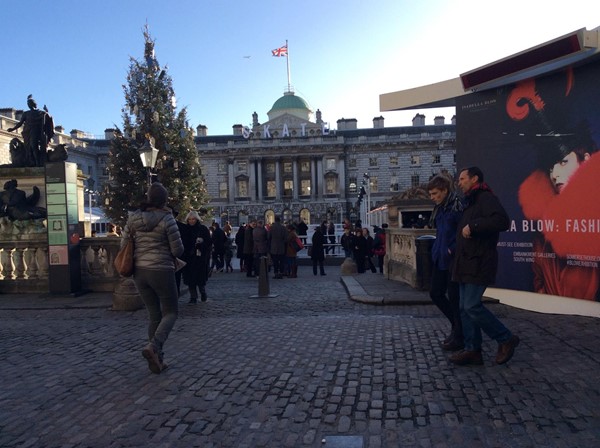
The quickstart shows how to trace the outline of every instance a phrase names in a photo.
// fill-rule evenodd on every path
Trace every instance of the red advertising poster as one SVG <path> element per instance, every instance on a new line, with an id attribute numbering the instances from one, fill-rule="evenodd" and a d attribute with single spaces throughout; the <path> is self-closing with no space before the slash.
<path id="1" fill-rule="evenodd" d="M 467 95 L 457 100 L 457 167 L 478 166 L 484 171 L 485 180 L 500 199 L 511 218 L 511 229 L 502 234 L 499 244 L 500 265 L 495 286 L 579 299 L 600 300 L 600 151 L 600 62 L 596 61 L 496 89 Z"/>

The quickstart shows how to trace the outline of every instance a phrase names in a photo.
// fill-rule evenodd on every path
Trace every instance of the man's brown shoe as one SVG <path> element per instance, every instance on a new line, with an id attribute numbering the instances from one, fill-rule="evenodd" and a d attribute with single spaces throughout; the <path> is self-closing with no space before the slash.
<path id="1" fill-rule="evenodd" d="M 464 343 L 454 340 L 452 340 L 447 343 L 442 343 L 441 346 L 443 350 L 448 351 L 456 351 L 464 349 Z"/>
<path id="2" fill-rule="evenodd" d="M 481 351 L 472 351 L 462 350 L 454 354 L 449 357 L 449 361 L 455 364 L 460 365 L 470 365 L 468 364 L 477 365 L 482 365 L 483 361 Z"/>
<path id="3" fill-rule="evenodd" d="M 506 342 L 498 344 L 498 350 L 496 358 L 496 363 L 500 365 L 505 363 L 509 361 L 512 357 L 514 353 L 515 349 L 519 344 L 520 340 L 518 336 L 512 335 Z"/>

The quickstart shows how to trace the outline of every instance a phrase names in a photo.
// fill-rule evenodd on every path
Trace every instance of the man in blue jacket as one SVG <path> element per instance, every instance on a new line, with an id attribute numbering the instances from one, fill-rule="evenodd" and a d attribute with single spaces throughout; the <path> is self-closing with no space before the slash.
<path id="1" fill-rule="evenodd" d="M 464 347 L 459 304 L 459 285 L 451 280 L 451 265 L 456 251 L 456 236 L 458 223 L 462 215 L 463 206 L 455 191 L 453 191 L 451 178 L 447 175 L 439 174 L 432 178 L 427 187 L 430 198 L 435 204 L 429 225 L 436 230 L 436 238 L 431 251 L 433 269 L 431 280 L 430 296 L 433 302 L 450 322 L 451 326 L 451 331 L 441 345 L 444 350 L 452 351 L 459 350 Z"/>
<path id="2" fill-rule="evenodd" d="M 499 238 L 499 232 L 507 230 L 510 224 L 509 217 L 498 199 L 484 181 L 483 172 L 477 166 L 461 170 L 458 182 L 459 187 L 465 195 L 466 206 L 458 226 L 456 254 L 452 278 L 459 283 L 461 317 L 465 349 L 450 356 L 449 360 L 456 365 L 483 364 L 481 351 L 482 341 L 482 330 L 491 338 L 498 342 L 498 349 L 496 359 L 496 364 L 504 364 L 511 359 L 520 341 L 518 336 L 512 334 L 482 302 L 482 296 L 488 285 L 494 284 L 498 263 L 497 245 Z"/>

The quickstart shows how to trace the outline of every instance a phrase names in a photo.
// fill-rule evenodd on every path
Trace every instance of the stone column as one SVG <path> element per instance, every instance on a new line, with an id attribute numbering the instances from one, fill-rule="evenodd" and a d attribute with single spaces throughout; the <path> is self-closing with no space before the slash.
<path id="1" fill-rule="evenodd" d="M 281 183 L 280 168 L 280 158 L 277 158 L 275 164 L 275 174 L 276 196 L 276 200 L 280 200 L 281 198 L 282 187 Z"/>
<path id="2" fill-rule="evenodd" d="M 294 200 L 298 200 L 299 189 L 298 170 L 298 159 L 299 158 L 295 157 L 292 162 L 293 180 L 293 198 Z"/>
<path id="3" fill-rule="evenodd" d="M 316 170 L 317 166 L 316 162 L 316 158 L 312 157 L 314 158 L 309 159 L 311 160 L 311 199 L 313 199 L 314 200 L 317 196 L 317 175 Z"/>
<path id="4" fill-rule="evenodd" d="M 256 201 L 256 177 L 255 164 L 256 160 L 254 159 L 250 159 L 249 162 L 248 166 L 249 176 L 249 183 L 248 187 L 249 191 L 249 197 L 250 197 L 252 201 Z"/>
<path id="5" fill-rule="evenodd" d="M 234 167 L 234 159 L 229 157 L 228 162 L 228 201 L 229 205 L 234 203 L 235 194 L 235 190 Z"/>
<path id="6" fill-rule="evenodd" d="M 262 163 L 262 159 L 257 159 L 256 162 L 257 166 L 258 178 L 258 201 L 262 202 L 264 197 L 264 193 L 263 188 L 264 190 L 263 180 Z"/>

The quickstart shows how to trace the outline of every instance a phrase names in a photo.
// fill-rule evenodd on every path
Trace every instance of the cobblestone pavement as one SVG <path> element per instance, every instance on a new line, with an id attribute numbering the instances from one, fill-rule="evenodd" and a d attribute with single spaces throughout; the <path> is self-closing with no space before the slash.
<path id="1" fill-rule="evenodd" d="M 485 338 L 485 366 L 454 367 L 438 344 L 449 328 L 432 305 L 374 305 L 350 300 L 336 268 L 327 268 L 328 276 L 313 276 L 303 267 L 298 279 L 271 280 L 271 293 L 279 296 L 252 300 L 258 282 L 239 273 L 213 275 L 208 288 L 209 301 L 189 306 L 184 295 L 180 300 L 180 317 L 164 349 L 170 368 L 158 376 L 149 372 L 139 350 L 144 346 L 146 312 L 113 312 L 106 308 L 0 309 L 0 343 L 4 360 L 0 369 L 0 447 L 345 447 L 600 447 L 600 363 L 600 320 L 586 317 L 544 315 L 495 304 L 488 305 L 523 340 L 511 362 L 500 367 L 494 364 L 496 345 Z M 393 290 L 397 284 L 374 274 L 354 277 L 367 288 L 376 276 Z M 0 302 L 9 303 L 15 298 L 0 296 Z"/>

